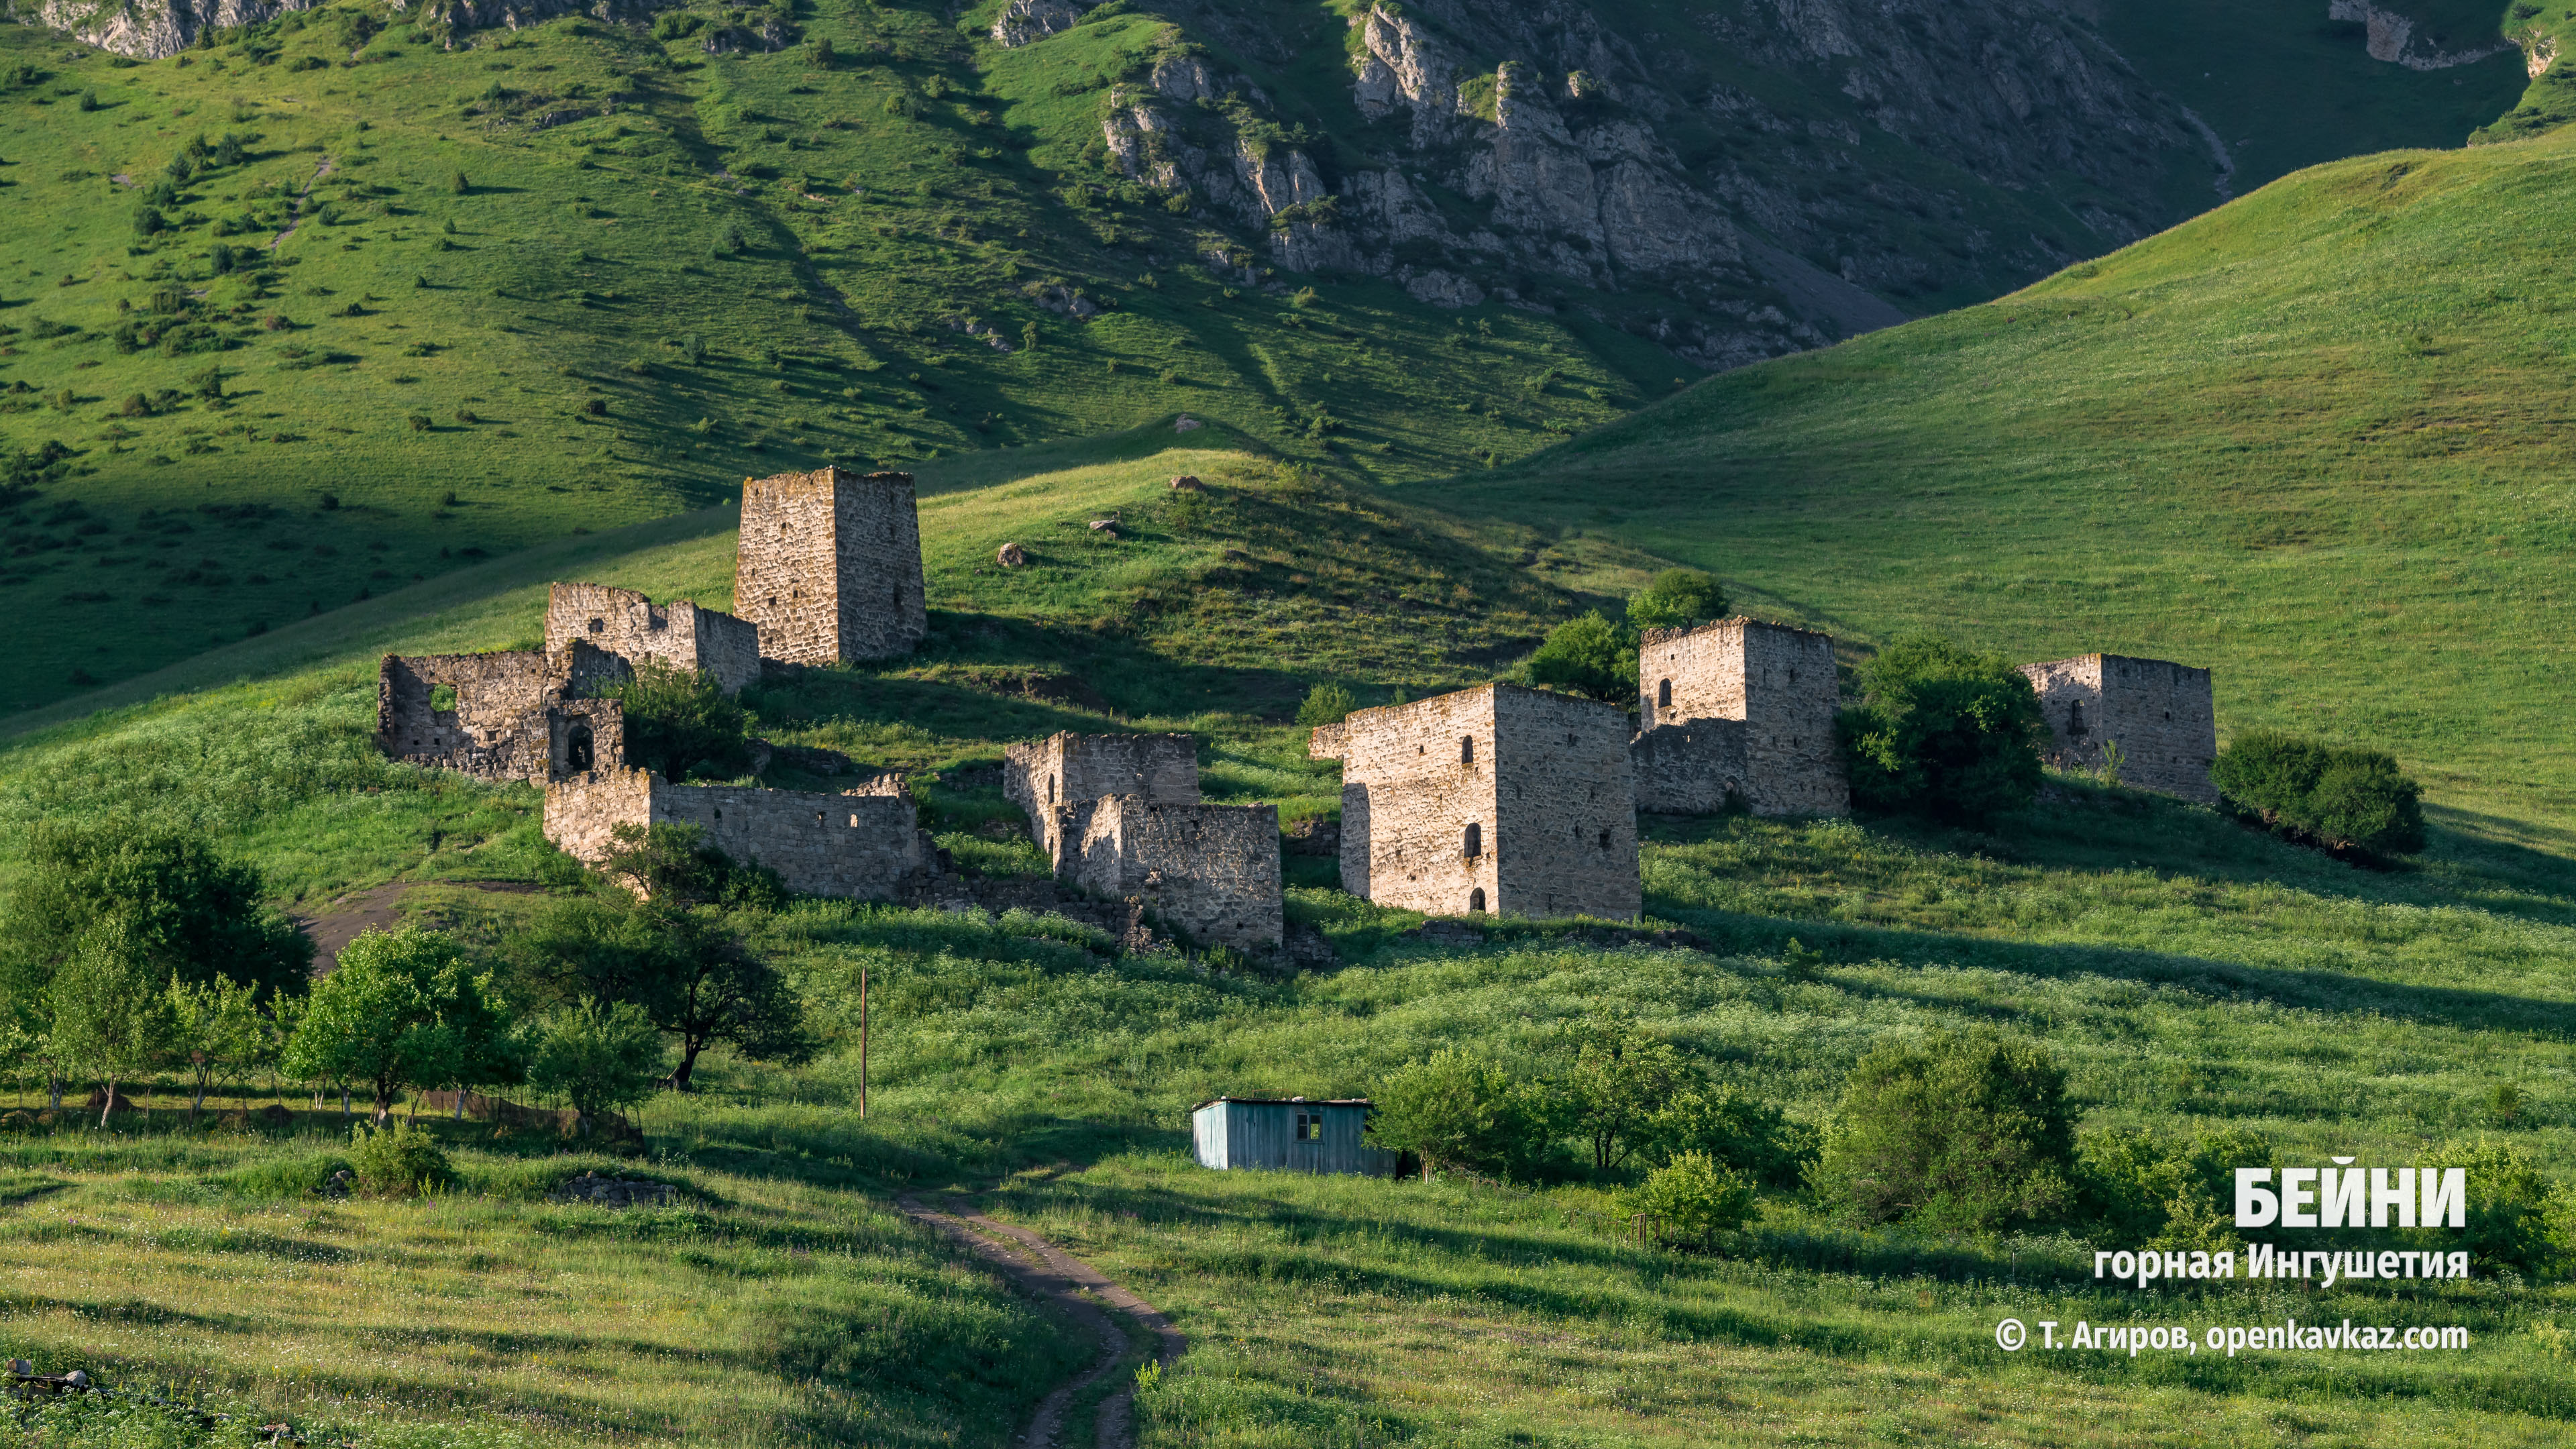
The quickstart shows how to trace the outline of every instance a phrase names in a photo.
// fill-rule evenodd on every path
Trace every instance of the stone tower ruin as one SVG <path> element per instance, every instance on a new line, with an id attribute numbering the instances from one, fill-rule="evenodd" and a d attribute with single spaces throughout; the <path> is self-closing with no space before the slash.
<path id="1" fill-rule="evenodd" d="M 2220 797 L 2209 773 L 2216 751 L 2212 672 L 2172 662 L 2096 653 L 2064 660 L 2020 666 L 2038 694 L 2053 737 L 2047 763 L 2064 770 L 2097 771 L 2104 765 L 2104 742 L 2117 740 L 2121 754 L 2121 783 L 2212 804 Z"/>
<path id="2" fill-rule="evenodd" d="M 1027 813 L 1037 845 L 1061 866 L 1066 847 L 1079 842 L 1062 840 L 1061 816 L 1067 809 L 1101 798 L 1131 795 L 1155 805 L 1197 805 L 1201 798 L 1194 736 L 1186 734 L 1082 734 L 1062 732 L 1042 740 L 1014 743 L 1006 748 L 1003 794 Z"/>
<path id="3" fill-rule="evenodd" d="M 616 655 L 635 666 L 651 658 L 686 671 L 708 673 L 729 697 L 761 676 L 758 630 L 740 618 L 683 600 L 659 607 L 638 591 L 601 585 L 557 582 L 551 585 L 545 622 L 546 647 L 550 653 L 580 642 Z"/>
<path id="4" fill-rule="evenodd" d="M 928 634 L 923 570 L 913 476 L 899 471 L 860 475 L 831 464 L 819 470 L 744 481 L 735 591 L 735 613 L 756 625 L 760 657 L 794 664 L 825 664 L 894 658 L 911 652 Z"/>
<path id="5" fill-rule="evenodd" d="M 1640 644 L 1640 731 L 1633 746 L 1639 810 L 1692 815 L 1724 810 L 1731 794 L 1757 815 L 1837 815 L 1849 813 L 1849 788 L 1836 733 L 1839 682 L 1829 635 L 1740 617 L 1689 628 L 1647 630 Z"/>
<path id="6" fill-rule="evenodd" d="M 1588 915 L 1622 920 L 1637 918 L 1642 905 L 1628 719 L 1615 705 L 1496 683 L 1409 704 L 1362 710 L 1313 734 L 1309 754 L 1343 761 L 1341 873 L 1344 890 L 1381 905 L 1448 915 L 1491 911 L 1533 917 Z"/>

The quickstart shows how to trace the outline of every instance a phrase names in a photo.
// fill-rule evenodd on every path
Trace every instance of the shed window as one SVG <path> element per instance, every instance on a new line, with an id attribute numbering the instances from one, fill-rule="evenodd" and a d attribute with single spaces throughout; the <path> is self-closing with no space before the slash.
<path id="1" fill-rule="evenodd" d="M 1476 888 L 1471 890 L 1469 898 L 1468 908 L 1471 913 L 1482 913 L 1487 909 L 1486 902 L 1486 894 L 1482 888 Z"/>
<path id="2" fill-rule="evenodd" d="M 1461 738 L 1461 762 L 1466 763 L 1472 763 L 1475 757 L 1473 736 Z"/>
<path id="3" fill-rule="evenodd" d="M 1672 703 L 1672 686 L 1669 678 L 1659 681 L 1657 689 L 1657 707 L 1662 708 L 1669 708 Z"/>
<path id="4" fill-rule="evenodd" d="M 1472 859 L 1481 856 L 1481 823 L 1470 822 L 1464 827 L 1462 849 L 1465 856 Z"/>
<path id="5" fill-rule="evenodd" d="M 1300 1143 L 1319 1144 L 1322 1139 L 1323 1118 L 1318 1114 L 1298 1113 L 1296 1117 L 1295 1137 Z"/>

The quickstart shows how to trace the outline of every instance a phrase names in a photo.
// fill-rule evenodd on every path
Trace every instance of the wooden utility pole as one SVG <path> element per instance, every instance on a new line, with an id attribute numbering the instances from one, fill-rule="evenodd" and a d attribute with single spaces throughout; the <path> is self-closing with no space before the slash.
<path id="1" fill-rule="evenodd" d="M 860 986 L 861 1044 L 861 1071 L 859 1101 L 859 1114 L 862 1121 L 867 1117 L 868 1092 L 869 1013 L 868 1008 L 868 970 L 863 965 Z"/>

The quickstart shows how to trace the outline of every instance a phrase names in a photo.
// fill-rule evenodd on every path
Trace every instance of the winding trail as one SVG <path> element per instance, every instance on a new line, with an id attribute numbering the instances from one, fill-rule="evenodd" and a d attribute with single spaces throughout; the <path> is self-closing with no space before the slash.
<path id="1" fill-rule="evenodd" d="M 937 1209 L 908 1194 L 895 1199 L 903 1213 L 941 1233 L 1001 1272 L 1027 1292 L 1050 1301 L 1097 1340 L 1100 1352 L 1088 1367 L 1054 1388 L 1039 1404 L 1017 1442 L 1025 1449 L 1041 1449 L 1054 1444 L 1072 1400 L 1115 1370 L 1127 1353 L 1128 1339 L 1102 1306 L 1124 1313 L 1155 1337 L 1155 1361 L 1168 1369 L 1186 1349 L 1186 1338 L 1158 1309 L 1029 1229 L 998 1222 L 976 1210 L 970 1199 L 950 1194 Z M 1133 1388 L 1111 1393 L 1098 1407 L 1093 1440 L 1098 1449 L 1125 1449 L 1133 1443 Z"/>
<path id="2" fill-rule="evenodd" d="M 308 179 L 302 191 L 291 200 L 287 226 L 272 239 L 267 247 L 273 253 L 301 226 L 305 206 L 310 200 L 315 184 L 334 170 L 333 158 L 325 154 L 320 160 L 314 175 Z"/>

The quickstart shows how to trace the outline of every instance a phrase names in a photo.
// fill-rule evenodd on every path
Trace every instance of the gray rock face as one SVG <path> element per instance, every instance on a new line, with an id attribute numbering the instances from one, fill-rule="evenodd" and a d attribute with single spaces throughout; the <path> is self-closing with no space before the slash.
<path id="1" fill-rule="evenodd" d="M 1080 20 L 1084 7 L 1069 0 L 1011 0 L 991 27 L 990 36 L 999 45 L 1016 48 L 1070 28 Z"/>
<path id="2" fill-rule="evenodd" d="M 44 25 L 71 33 L 86 43 L 120 54 L 144 58 L 164 58 L 186 50 L 202 29 L 261 24 L 287 12 L 311 9 L 322 0 L 215 0 L 210 4 L 156 3 L 151 0 L 122 5 L 110 0 L 43 0 L 35 15 Z"/>

